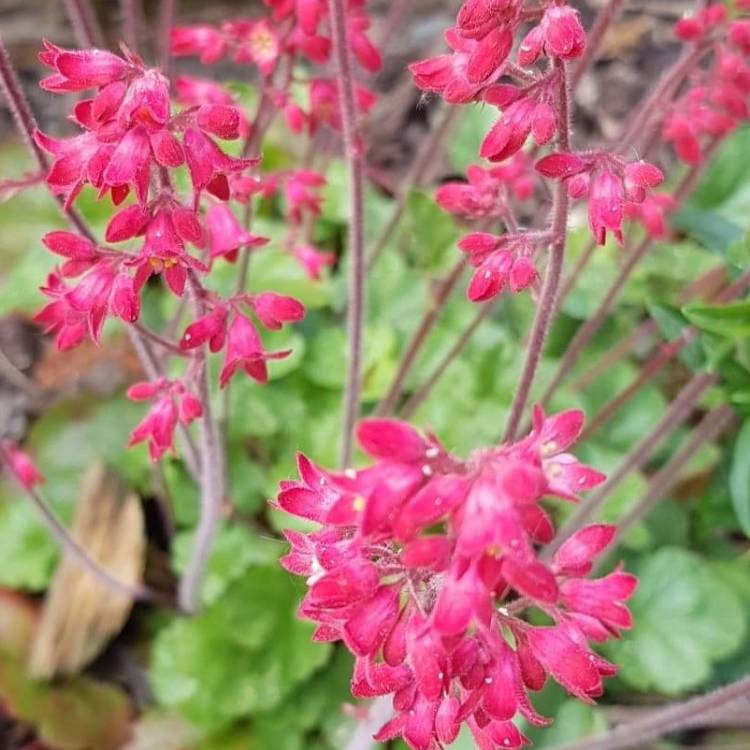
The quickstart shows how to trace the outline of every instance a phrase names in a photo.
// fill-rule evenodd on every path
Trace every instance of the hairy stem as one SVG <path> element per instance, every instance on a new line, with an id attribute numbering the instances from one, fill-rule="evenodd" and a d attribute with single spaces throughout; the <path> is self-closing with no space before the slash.
<path id="1" fill-rule="evenodd" d="M 434 298 L 431 302 L 407 347 L 393 381 L 386 395 L 377 406 L 375 414 L 382 415 L 392 413 L 397 404 L 402 392 L 405 381 L 425 343 L 430 333 L 438 321 L 452 293 L 462 276 L 467 266 L 465 257 L 456 262 L 446 280 L 442 282 Z"/>
<path id="2" fill-rule="evenodd" d="M 600 488 L 587 497 L 577 508 L 544 551 L 545 558 L 549 558 L 561 545 L 567 539 L 591 520 L 611 494 L 631 472 L 641 469 L 664 439 L 670 435 L 678 427 L 683 424 L 694 410 L 700 398 L 710 386 L 717 382 L 717 378 L 714 374 L 701 373 L 694 376 L 675 398 L 665 414 L 652 431 L 629 452 L 615 471 Z"/>
<path id="3" fill-rule="evenodd" d="M 144 27 L 140 0 L 120 0 L 120 5 L 122 20 L 122 37 L 127 47 L 138 54 L 140 46 L 139 40 Z"/>
<path id="4" fill-rule="evenodd" d="M 66 527 L 37 491 L 26 486 L 15 471 L 5 449 L 0 445 L 0 459 L 8 472 L 14 477 L 25 494 L 37 511 L 62 550 L 100 582 L 111 590 L 135 600 L 164 603 L 171 607 L 175 606 L 167 597 L 142 585 L 133 585 L 123 582 L 112 575 L 95 560 L 89 554 L 72 536 Z"/>
<path id="5" fill-rule="evenodd" d="M 16 74 L 6 47 L 0 36 L 0 89 L 4 94 L 18 131 L 20 135 L 43 174 L 47 174 L 49 166 L 46 154 L 35 141 L 34 134 L 37 129 L 36 121 Z M 56 195 L 55 197 L 62 211 L 77 230 L 89 238 L 94 239 L 92 234 L 80 216 L 71 208 L 65 206 L 64 196 Z"/>
<path id="6" fill-rule="evenodd" d="M 400 415 L 405 419 L 409 419 L 419 407 L 428 397 L 437 383 L 450 365 L 459 357 L 483 321 L 488 317 L 495 307 L 494 302 L 483 305 L 468 326 L 422 385 L 418 387 L 400 411 Z"/>
<path id="7" fill-rule="evenodd" d="M 193 543 L 191 555 L 184 575 L 179 583 L 178 598 L 180 605 L 185 611 L 193 613 L 200 609 L 201 587 L 221 519 L 225 495 L 225 477 L 224 450 L 218 427 L 213 415 L 206 351 L 206 346 L 199 348 L 196 362 L 198 394 L 203 410 L 201 420 L 201 467 L 200 478 L 201 512 Z M 193 299 L 196 317 L 204 314 L 197 283 L 190 278 L 190 293 Z"/>
<path id="8" fill-rule="evenodd" d="M 97 47 L 101 49 L 104 45 L 104 37 L 94 8 L 90 0 L 64 0 L 66 10 L 75 34 L 77 43 L 83 48 Z"/>
<path id="9" fill-rule="evenodd" d="M 574 89 L 595 60 L 604 39 L 610 27 L 616 18 L 626 0 L 609 0 L 599 11 L 590 30 L 587 35 L 586 46 L 584 53 L 575 68 L 571 76 L 571 84 Z"/>
<path id="10" fill-rule="evenodd" d="M 358 137 L 356 104 L 352 64 L 347 27 L 347 6 L 344 0 L 329 0 L 334 56 L 337 66 L 337 78 L 344 147 L 349 179 L 350 203 L 348 242 L 349 267 L 347 323 L 348 352 L 340 462 L 342 466 L 349 466 L 352 457 L 354 428 L 360 412 L 363 338 L 365 300 L 364 196 L 364 167 L 362 147 Z"/>
<path id="11" fill-rule="evenodd" d="M 642 520 L 672 489 L 676 485 L 683 470 L 688 463 L 705 444 L 715 439 L 731 422 L 735 416 L 731 407 L 724 405 L 708 413 L 677 452 L 672 457 L 651 479 L 646 492 L 626 515 L 618 521 L 617 536 L 622 537 L 636 524 Z"/>
<path id="12" fill-rule="evenodd" d="M 626 750 L 630 748 L 642 747 L 667 734 L 689 728 L 701 726 L 710 717 L 711 713 L 730 704 L 747 699 L 750 694 L 750 675 L 705 695 L 678 702 L 659 709 L 642 719 L 623 723 L 603 736 L 553 746 L 552 750 Z"/>
<path id="13" fill-rule="evenodd" d="M 656 355 L 644 365 L 635 380 L 604 407 L 587 425 L 581 437 L 583 439 L 594 433 L 610 419 L 646 385 L 652 381 L 660 371 L 692 342 L 699 336 L 699 330 L 689 325 L 681 332 L 679 336 L 661 347 Z M 717 303 L 727 303 L 741 295 L 750 284 L 750 271 L 747 271 L 716 298 Z"/>
<path id="14" fill-rule="evenodd" d="M 561 280 L 566 248 L 569 204 L 567 186 L 561 181 L 556 188 L 553 210 L 552 231 L 553 238 L 542 291 L 528 344 L 526 358 L 521 378 L 511 409 L 503 440 L 510 443 L 514 438 L 525 410 L 550 327 L 557 308 L 557 298 Z M 561 151 L 570 151 L 570 103 L 566 68 L 564 61 L 555 58 L 555 69 L 559 78 L 556 108 L 558 137 L 557 148 Z"/>
<path id="15" fill-rule="evenodd" d="M 177 0 L 161 0 L 159 11 L 158 25 L 157 30 L 158 35 L 157 40 L 157 54 L 160 68 L 164 75 L 168 77 L 171 59 L 171 51 L 170 34 L 171 30 L 174 25 L 177 11 Z"/>
<path id="16" fill-rule="evenodd" d="M 561 308 L 565 300 L 575 286 L 578 280 L 593 258 L 596 252 L 600 247 L 592 238 L 573 266 L 570 272 L 561 284 L 558 299 L 557 308 Z"/>

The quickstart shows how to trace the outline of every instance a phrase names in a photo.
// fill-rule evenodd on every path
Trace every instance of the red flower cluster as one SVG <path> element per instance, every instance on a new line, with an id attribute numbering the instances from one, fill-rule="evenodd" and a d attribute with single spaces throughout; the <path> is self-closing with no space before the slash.
<path id="1" fill-rule="evenodd" d="M 269 241 L 245 230 L 226 203 L 237 184 L 249 183 L 254 193 L 260 181 L 243 173 L 259 161 L 225 155 L 214 138 L 233 139 L 250 132 L 245 116 L 235 107 L 232 96 L 215 84 L 180 78 L 178 94 L 187 109 L 172 113 L 168 80 L 157 70 L 146 68 L 139 58 L 125 49 L 124 57 L 100 50 L 69 51 L 47 42 L 40 59 L 55 72 L 40 84 L 56 94 L 94 89 L 96 94 L 75 104 L 73 119 L 85 132 L 67 140 L 57 140 L 38 132 L 36 141 L 55 157 L 46 179 L 53 191 L 64 194 L 70 204 L 87 183 L 119 205 L 133 191 L 137 200 L 112 215 L 105 232 L 107 243 L 139 243 L 136 250 L 116 250 L 96 243 L 88 237 L 65 231 L 50 232 L 43 240 L 48 249 L 65 260 L 50 276 L 43 291 L 51 300 L 35 318 L 56 336 L 58 349 L 70 349 L 88 336 L 98 343 L 107 317 L 114 316 L 130 324 L 139 318 L 142 288 L 153 275 L 160 275 L 172 293 L 181 297 L 190 283 L 204 313 L 186 330 L 180 347 L 187 352 L 204 345 L 212 352 L 226 351 L 220 380 L 223 387 L 239 368 L 261 383 L 267 380 L 266 361 L 290 352 L 268 353 L 254 324 L 242 312 L 243 306 L 253 310 L 259 321 L 270 330 L 302 319 L 305 310 L 298 301 L 268 291 L 255 295 L 239 294 L 225 301 L 203 287 L 201 280 L 218 257 L 234 262 L 241 248 L 256 248 Z M 172 446 L 176 424 L 187 425 L 202 416 L 202 404 L 193 394 L 196 374 L 190 357 L 183 378 L 142 383 L 128 391 L 132 400 L 154 400 L 149 413 L 132 434 L 130 445 L 149 440 L 152 460 L 159 460 Z M 285 181 L 290 216 L 299 223 L 307 212 L 319 213 L 319 199 L 311 192 L 323 179 L 301 173 Z M 188 203 L 179 200 L 169 170 L 186 165 L 194 191 Z"/>
<path id="2" fill-rule="evenodd" d="M 383 742 L 401 735 L 412 750 L 433 750 L 454 740 L 465 722 L 482 750 L 522 747 L 527 741 L 512 720 L 519 714 L 535 725 L 548 723 L 532 707 L 527 692 L 540 690 L 548 674 L 572 694 L 589 703 L 603 693 L 602 679 L 617 669 L 591 651 L 587 641 L 603 642 L 632 625 L 624 603 L 634 592 L 636 579 L 618 569 L 603 578 L 588 580 L 594 558 L 612 542 L 614 527 L 599 525 L 587 527 L 570 538 L 547 566 L 538 559 L 534 544 L 550 542 L 555 530 L 539 501 L 549 495 L 576 502 L 579 493 L 597 485 L 605 478 L 567 452 L 582 430 L 583 414 L 573 411 L 547 418 L 537 409 L 531 435 L 517 443 L 478 451 L 464 462 L 449 453 L 432 434 L 424 436 L 405 423 L 392 420 L 366 420 L 359 426 L 359 442 L 376 463 L 367 468 L 336 474 L 323 470 L 301 455 L 298 461 L 300 480 L 283 482 L 276 502 L 283 510 L 322 525 L 313 533 L 286 532 L 293 549 L 282 561 L 287 570 L 307 578 L 309 588 L 299 614 L 317 623 L 316 640 L 343 641 L 357 658 L 351 689 L 358 698 L 393 694 L 394 717 L 376 735 Z M 543 611 L 554 624 L 535 627 L 520 617 L 530 606 Z"/>
<path id="3" fill-rule="evenodd" d="M 706 143 L 725 136 L 750 117 L 750 109 L 747 101 L 750 94 L 750 20 L 737 20 L 728 24 L 725 5 L 712 5 L 699 12 L 696 16 L 683 19 L 676 25 L 676 32 L 679 37 L 705 51 L 716 50 L 711 66 L 695 75 L 691 87 L 674 103 L 663 124 L 662 137 L 672 143 L 679 158 L 687 164 L 698 164 L 703 160 Z"/>
<path id="4" fill-rule="evenodd" d="M 477 165 L 471 165 L 467 170 L 467 182 L 450 182 L 441 186 L 436 193 L 435 200 L 444 211 L 474 219 L 497 217 L 501 219 L 507 216 L 511 196 L 519 201 L 525 201 L 533 196 L 535 175 L 529 158 L 524 153 L 518 153 L 505 164 L 489 169 L 485 169 Z"/>
<path id="5" fill-rule="evenodd" d="M 581 154 L 558 152 L 542 158 L 536 165 L 537 170 L 545 177 L 564 180 L 572 198 L 589 197 L 589 226 L 597 244 L 605 245 L 607 232 L 612 232 L 621 244 L 623 240 L 622 227 L 627 203 L 641 204 L 648 196 L 648 190 L 662 184 L 664 176 L 656 166 L 642 160 L 628 163 L 623 159 L 608 152 L 598 152 Z"/>

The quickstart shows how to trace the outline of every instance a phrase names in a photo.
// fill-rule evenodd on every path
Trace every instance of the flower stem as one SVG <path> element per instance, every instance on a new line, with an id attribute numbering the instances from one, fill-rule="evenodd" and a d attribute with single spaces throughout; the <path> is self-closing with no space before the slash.
<path id="1" fill-rule="evenodd" d="M 650 511 L 670 492 L 677 482 L 683 469 L 705 443 L 712 441 L 731 423 L 735 416 L 731 407 L 724 405 L 708 413 L 677 452 L 672 457 L 652 478 L 645 493 L 627 514 L 618 521 L 617 537 L 621 538 L 637 523 L 647 516 Z"/>
<path id="2" fill-rule="evenodd" d="M 104 45 L 104 37 L 94 8 L 90 0 L 64 0 L 66 10 L 75 34 L 78 45 L 83 48 L 96 47 L 101 49 Z"/>
<path id="3" fill-rule="evenodd" d="M 713 712 L 728 705 L 747 698 L 750 694 L 750 676 L 745 676 L 739 680 L 705 695 L 674 703 L 654 711 L 642 719 L 623 723 L 603 736 L 553 746 L 550 750 L 625 750 L 629 748 L 644 747 L 660 737 L 684 729 L 701 726 Z"/>
<path id="4" fill-rule="evenodd" d="M 489 303 L 482 306 L 468 326 L 457 340 L 454 345 L 446 354 L 424 383 L 418 387 L 400 411 L 400 416 L 408 420 L 428 397 L 437 383 L 451 364 L 459 357 L 481 324 L 495 308 L 495 303 Z"/>
<path id="5" fill-rule="evenodd" d="M 362 360 L 365 296 L 364 199 L 364 168 L 362 146 L 359 142 L 356 119 L 357 115 L 352 64 L 347 27 L 347 7 L 344 0 L 329 0 L 334 56 L 337 66 L 337 79 L 345 156 L 348 168 L 350 199 L 350 208 L 348 242 L 349 266 L 347 324 L 348 332 L 348 348 L 346 382 L 344 396 L 344 414 L 340 461 L 342 466 L 348 466 L 351 462 L 355 424 L 359 415 L 361 395 Z"/>
<path id="6" fill-rule="evenodd" d="M 120 0 L 120 5 L 122 20 L 122 38 L 125 43 L 133 52 L 138 53 L 140 45 L 139 41 L 144 27 L 140 0 Z"/>
<path id="7" fill-rule="evenodd" d="M 163 74 L 168 77 L 171 59 L 171 49 L 170 36 L 171 30 L 174 25 L 177 9 L 177 0 L 161 0 L 159 11 L 158 25 L 157 30 L 158 35 L 157 42 L 157 51 L 159 66 Z"/>
<path id="8" fill-rule="evenodd" d="M 685 421 L 694 410 L 700 398 L 710 386 L 717 382 L 717 375 L 705 373 L 699 373 L 692 378 L 676 397 L 667 411 L 654 429 L 629 452 L 615 471 L 599 489 L 587 497 L 577 508 L 544 551 L 544 556 L 548 559 L 561 545 L 567 539 L 591 520 L 611 494 L 631 472 L 641 469 L 664 439 Z"/>
<path id="9" fill-rule="evenodd" d="M 553 209 L 552 232 L 552 242 L 543 287 L 529 341 L 523 372 L 511 409 L 503 440 L 509 443 L 514 439 L 529 398 L 530 393 L 543 352 L 548 333 L 557 308 L 557 298 L 561 280 L 566 248 L 569 204 L 567 186 L 561 181 L 556 188 Z M 559 78 L 556 108 L 558 137 L 557 146 L 560 151 L 570 151 L 570 103 L 567 72 L 564 60 L 555 59 L 555 69 Z"/>
<path id="10" fill-rule="evenodd" d="M 407 347 L 396 374 L 387 394 L 378 405 L 376 409 L 376 414 L 383 415 L 393 412 L 401 395 L 405 381 L 425 343 L 430 333 L 440 318 L 452 292 L 461 278 L 467 265 L 466 258 L 461 258 L 456 262 L 446 280 L 442 282 L 434 298 L 431 302 Z"/>
<path id="11" fill-rule="evenodd" d="M 80 566 L 108 588 L 116 592 L 138 601 L 145 601 L 165 604 L 170 607 L 174 607 L 174 603 L 166 596 L 143 585 L 133 585 L 124 582 L 113 576 L 95 560 L 88 553 L 71 535 L 68 530 L 59 518 L 35 489 L 25 486 L 15 471 L 5 449 L 0 445 L 0 459 L 6 469 L 15 479 L 41 517 L 53 536 L 65 553 L 78 562 Z"/>
<path id="12" fill-rule="evenodd" d="M 224 450 L 218 427 L 213 415 L 207 363 L 206 346 L 198 349 L 197 362 L 197 378 L 198 394 L 203 410 L 201 421 L 201 465 L 200 478 L 201 512 L 193 543 L 192 553 L 184 575 L 179 583 L 178 598 L 181 607 L 187 612 L 194 613 L 200 609 L 201 586 L 219 527 L 225 496 L 225 473 Z M 191 276 L 189 283 L 197 318 L 204 314 L 197 284 Z"/>
<path id="13" fill-rule="evenodd" d="M 644 364 L 637 378 L 602 409 L 595 416 L 586 426 L 581 438 L 584 439 L 592 434 L 610 419 L 646 385 L 652 381 L 661 370 L 692 342 L 698 337 L 699 331 L 695 327 L 687 326 L 676 338 L 662 346 L 656 356 Z M 716 298 L 716 302 L 720 304 L 729 302 L 738 297 L 750 284 L 750 271 L 747 271 Z"/>
<path id="14" fill-rule="evenodd" d="M 594 62 L 600 49 L 602 43 L 610 27 L 616 18 L 626 0 L 608 0 L 598 13 L 591 28 L 588 32 L 585 51 L 575 68 L 571 76 L 571 85 L 574 90 L 584 75 Z"/>

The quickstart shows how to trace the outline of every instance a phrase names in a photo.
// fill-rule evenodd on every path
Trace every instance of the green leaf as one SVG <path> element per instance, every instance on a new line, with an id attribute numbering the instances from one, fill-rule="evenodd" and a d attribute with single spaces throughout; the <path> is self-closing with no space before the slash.
<path id="1" fill-rule="evenodd" d="M 693 240 L 707 249 L 726 256 L 730 248 L 743 237 L 743 229 L 716 212 L 703 210 L 688 206 L 672 215 L 672 224 L 689 236 Z"/>
<path id="2" fill-rule="evenodd" d="M 668 342 L 679 338 L 690 323 L 679 310 L 666 305 L 653 303 L 648 305 L 649 314 L 657 325 Z M 705 361 L 700 344 L 697 340 L 682 348 L 678 358 L 691 369 L 696 370 L 704 366 Z"/>
<path id="3" fill-rule="evenodd" d="M 743 642 L 747 627 L 747 612 L 738 595 L 697 556 L 682 549 L 666 547 L 649 557 L 634 571 L 640 578 L 639 588 L 630 605 L 637 625 L 619 641 L 608 644 L 605 648 L 607 655 L 621 667 L 620 678 L 640 690 L 654 689 L 667 695 L 676 695 L 698 687 L 709 678 L 713 664 L 735 652 Z"/>
<path id="4" fill-rule="evenodd" d="M 704 330 L 718 334 L 724 337 L 734 338 L 743 337 L 750 335 L 750 300 L 743 301 L 720 305 L 691 304 L 684 307 L 683 312 L 690 322 Z"/>
<path id="5" fill-rule="evenodd" d="M 286 546 L 280 541 L 259 536 L 247 528 L 239 525 L 230 526 L 225 524 L 220 527 L 212 550 L 203 584 L 202 599 L 206 605 L 210 605 L 221 597 L 230 585 L 243 576 L 247 569 L 254 565 L 275 563 Z M 183 532 L 176 537 L 173 544 L 173 565 L 177 573 L 184 573 L 191 555 L 194 536 L 192 532 Z"/>
<path id="6" fill-rule="evenodd" d="M 37 592 L 45 589 L 49 583 L 59 556 L 58 547 L 50 533 L 39 517 L 35 509 L 21 496 L 0 506 L 0 586 Z"/>
<path id="7" fill-rule="evenodd" d="M 478 153 L 483 139 L 498 117 L 497 110 L 493 107 L 480 104 L 469 107 L 462 108 L 461 120 L 453 135 L 450 139 L 449 150 L 451 161 L 455 170 L 462 175 L 470 164 L 478 162 Z"/>
<path id="8" fill-rule="evenodd" d="M 459 233 L 452 218 L 439 207 L 432 196 L 420 191 L 412 190 L 407 197 L 405 221 L 400 240 L 406 243 L 406 254 L 419 269 L 432 270 L 445 266 L 447 260 L 455 254 L 455 246 Z"/>
<path id="9" fill-rule="evenodd" d="M 732 500 L 732 504 L 741 527 L 745 534 L 750 536 L 750 420 L 746 420 L 739 433 L 733 449 L 729 480 L 729 486 Z"/>
<path id="10" fill-rule="evenodd" d="M 297 619 L 296 610 L 301 593 L 298 584 L 284 571 L 275 565 L 252 567 L 196 618 L 189 620 L 176 620 L 161 631 L 155 640 L 151 673 L 155 696 L 162 706 L 179 710 L 189 721 L 215 732 L 256 712 L 276 709 L 291 693 L 295 687 L 310 677 L 329 657 L 331 647 L 311 642 L 312 626 Z"/>
<path id="11" fill-rule="evenodd" d="M 693 196 L 692 202 L 703 210 L 719 206 L 733 196 L 747 180 L 747 171 L 744 160 L 750 146 L 750 130 L 742 128 L 725 141 L 718 153 L 712 160 L 707 170 L 704 174 Z"/>

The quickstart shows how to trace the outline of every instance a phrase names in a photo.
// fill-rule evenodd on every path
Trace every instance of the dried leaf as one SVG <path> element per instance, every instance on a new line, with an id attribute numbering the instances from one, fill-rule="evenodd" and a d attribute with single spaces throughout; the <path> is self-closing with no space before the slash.
<path id="1" fill-rule="evenodd" d="M 32 676 L 41 679 L 77 673 L 100 653 L 112 637 L 119 632 L 129 615 L 133 601 L 126 594 L 109 588 L 81 566 L 78 561 L 66 555 L 58 567 L 44 604 L 39 625 L 32 646 L 29 666 Z M 115 472 L 98 463 L 87 472 L 71 530 L 72 535 L 91 557 L 114 577 L 127 584 L 137 584 L 142 579 L 145 557 L 144 520 L 139 498 L 125 487 Z"/>

